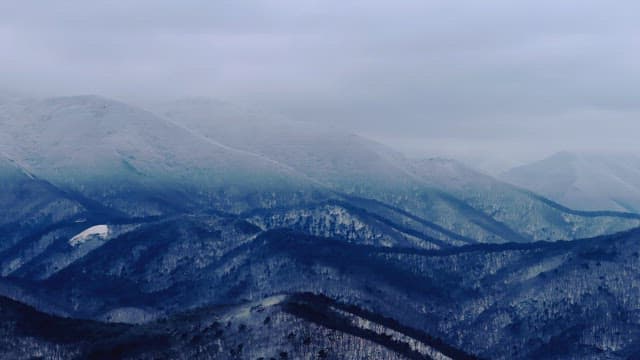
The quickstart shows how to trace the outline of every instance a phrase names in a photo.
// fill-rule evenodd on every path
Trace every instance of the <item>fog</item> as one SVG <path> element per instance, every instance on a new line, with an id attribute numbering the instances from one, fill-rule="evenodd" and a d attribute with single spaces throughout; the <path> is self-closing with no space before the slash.
<path id="1" fill-rule="evenodd" d="M 5 1 L 0 3 L 0 87 L 6 92 L 48 96 L 93 93 L 136 102 L 194 96 L 206 96 L 265 109 L 294 119 L 342 126 L 393 146 L 412 156 L 446 156 L 460 158 L 493 169 L 541 157 L 560 150 L 640 152 L 637 92 L 640 81 L 640 24 L 636 19 L 640 6 L 636 1 L 447 1 L 179 1 Z"/>

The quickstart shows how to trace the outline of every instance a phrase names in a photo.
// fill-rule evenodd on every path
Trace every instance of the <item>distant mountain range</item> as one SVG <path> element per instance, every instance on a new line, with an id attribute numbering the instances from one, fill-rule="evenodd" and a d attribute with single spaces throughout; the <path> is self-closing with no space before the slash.
<path id="1" fill-rule="evenodd" d="M 61 98 L 11 100 L 0 104 L 0 296 L 0 317 L 6 319 L 0 351 L 14 357 L 115 358 L 388 358 L 392 359 L 503 358 L 626 358 L 640 349 L 636 319 L 640 214 L 595 208 L 591 211 L 574 210 L 538 194 L 482 174 L 454 161 L 442 159 L 413 160 L 369 139 L 330 128 L 285 119 L 202 98 L 148 106 L 149 110 L 94 95 Z"/>
<path id="2" fill-rule="evenodd" d="M 585 210 L 608 210 L 640 213 L 640 156 L 629 154 L 610 155 L 581 153 L 561 152 L 540 161 L 514 168 L 503 174 L 501 179 L 540 194 L 569 207 Z"/>

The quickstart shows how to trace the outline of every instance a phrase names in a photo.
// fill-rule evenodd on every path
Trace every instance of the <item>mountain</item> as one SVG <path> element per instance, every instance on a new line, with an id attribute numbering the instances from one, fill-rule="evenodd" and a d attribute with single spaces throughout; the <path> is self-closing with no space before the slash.
<path id="1" fill-rule="evenodd" d="M 366 208 L 370 215 L 393 219 L 393 224 L 407 227 L 412 234 L 421 233 L 449 245 L 473 242 L 502 242 L 585 237 L 625 230 L 639 224 L 639 219 L 618 214 L 593 214 L 572 212 L 531 194 L 508 186 L 456 163 L 437 159 L 417 162 L 406 158 L 382 145 L 349 133 L 246 111 L 226 104 L 200 99 L 168 104 L 162 116 L 116 101 L 94 96 L 79 96 L 38 100 L 21 100 L 0 105 L 0 151 L 28 173 L 70 196 L 110 210 L 110 218 L 157 216 L 214 211 L 237 213 L 273 208 L 274 215 L 266 214 L 259 221 L 267 226 L 279 226 L 278 214 L 285 209 L 304 211 L 324 206 L 331 199 L 350 204 L 349 209 Z M 406 236 L 390 243 L 413 241 Z M 334 212 L 321 216 L 336 221 Z M 367 200 L 377 200 L 382 206 L 372 206 Z M 434 247 L 421 242 L 416 247 Z M 309 230 L 309 234 L 326 235 L 315 231 Z"/>
<path id="2" fill-rule="evenodd" d="M 5 357 L 112 358 L 281 358 L 367 358 L 411 359 L 426 358 L 562 359 L 629 358 L 639 352 L 638 285 L 640 242 L 640 215 L 625 212 L 573 210 L 533 192 L 502 182 L 449 159 L 410 159 L 378 143 L 347 132 L 288 120 L 202 99 L 181 101 L 153 112 L 95 95 L 37 100 L 10 101 L 0 105 L 0 291 L 0 354 Z"/>
<path id="3" fill-rule="evenodd" d="M 442 340 L 353 306 L 349 306 L 323 296 L 303 293 L 275 296 L 259 301 L 227 306 L 205 307 L 182 313 L 147 324 L 129 325 L 71 319 L 48 315 L 6 298 L 0 297 L 0 318 L 5 325 L 0 330 L 0 352 L 8 358 L 31 358 L 36 357 L 77 359 L 142 359 L 161 358 L 184 359 L 204 358 L 211 359 L 289 359 L 307 358 L 328 359 L 358 359 L 369 357 L 392 359 L 471 359 L 475 357 L 446 344 Z"/>
<path id="4" fill-rule="evenodd" d="M 503 174 L 501 178 L 509 182 L 540 194 L 571 208 L 590 210 L 608 210 L 632 212 L 636 213 L 640 212 L 640 157 L 633 155 L 610 155 L 581 153 L 561 152 L 539 161 L 514 168 Z"/>
<path id="5" fill-rule="evenodd" d="M 640 225 L 638 217 L 619 214 L 575 212 L 541 197 L 477 172 L 457 162 L 441 159 L 411 160 L 379 143 L 347 132 L 299 121 L 292 121 L 212 100 L 199 98 L 184 100 L 158 106 L 155 112 L 212 140 L 266 157 L 283 164 L 331 189 L 358 198 L 373 199 L 408 213 L 464 238 L 471 238 L 481 242 L 501 242 L 580 238 L 615 232 Z M 400 222 L 409 223 L 414 221 L 406 217 Z"/>
<path id="6" fill-rule="evenodd" d="M 2 188 L 0 195 L 0 230 L 2 236 L 2 242 L 0 242 L 0 251 L 7 249 L 23 239 L 31 237 L 44 231 L 54 230 L 51 227 L 63 222 L 69 222 L 86 217 L 92 211 L 98 214 L 99 210 L 77 198 L 70 196 L 46 181 L 37 178 L 13 161 L 5 157 L 0 156 L 0 181 Z"/>
<path id="7" fill-rule="evenodd" d="M 285 166 L 257 155 L 233 149 L 205 138 L 138 108 L 116 101 L 94 96 L 79 96 L 31 101 L 25 100 L 0 105 L 0 151 L 37 177 L 45 179 L 63 190 L 75 192 L 124 213 L 132 215 L 159 215 L 191 208 L 213 207 L 230 211 L 239 211 L 256 206 L 272 206 L 280 201 L 295 201 L 316 191 L 308 181 Z"/>
<path id="8" fill-rule="evenodd" d="M 288 230 L 274 230 L 257 234 L 249 227 L 234 236 L 242 222 L 232 221 L 220 240 L 214 241 L 220 222 L 208 232 L 182 222 L 183 229 L 192 229 L 193 234 L 184 234 L 178 242 L 171 240 L 182 231 L 171 226 L 152 226 L 158 230 L 133 232 L 111 241 L 48 279 L 18 282 L 24 289 L 44 301 L 63 306 L 75 317 L 154 324 L 148 320 L 176 316 L 188 309 L 192 311 L 213 304 L 252 304 L 234 312 L 251 330 L 268 316 L 280 320 L 280 315 L 261 314 L 260 302 L 273 303 L 273 297 L 312 293 L 313 311 L 295 306 L 287 312 L 326 327 L 333 322 L 317 304 L 327 297 L 333 314 L 350 317 L 366 315 L 365 320 L 352 319 L 346 322 L 379 332 L 392 325 L 406 336 L 413 329 L 464 353 L 494 359 L 531 358 L 562 359 L 628 358 L 639 350 L 640 327 L 637 322 L 640 239 L 639 229 L 611 236 L 563 242 L 541 242 L 529 244 L 479 244 L 444 250 L 421 250 L 360 245 L 337 239 L 313 237 Z M 313 325 L 285 325 L 296 339 L 304 339 L 300 332 L 318 336 Z M 243 346 L 264 346 L 264 339 Z M 266 330 L 256 330 L 253 336 L 264 336 Z M 350 353 L 336 344 L 335 350 Z M 183 250 L 190 242 L 194 247 Z"/>

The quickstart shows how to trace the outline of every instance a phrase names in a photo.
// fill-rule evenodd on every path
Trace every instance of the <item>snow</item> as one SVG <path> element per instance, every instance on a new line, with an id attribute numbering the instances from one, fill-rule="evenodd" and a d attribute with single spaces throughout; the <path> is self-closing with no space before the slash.
<path id="1" fill-rule="evenodd" d="M 214 186 L 211 179 L 216 179 L 216 183 L 237 182 L 239 178 L 262 185 L 266 180 L 277 179 L 276 183 L 296 184 L 309 182 L 302 175 L 291 170 L 288 166 L 259 154 L 220 143 L 145 110 L 116 101 L 95 96 L 78 96 L 29 101 L 0 105 L 0 154 L 14 161 L 30 174 L 62 187 L 70 187 L 84 192 L 90 190 L 80 186 L 85 180 L 130 179 L 146 175 L 143 181 L 174 179 L 208 187 Z M 265 174 L 258 181 L 250 174 Z"/>
<path id="2" fill-rule="evenodd" d="M 269 297 L 268 297 L 259 302 L 262 307 L 269 307 L 277 305 L 281 303 L 285 300 L 286 300 L 286 296 L 284 295 L 277 295 Z"/>
<path id="3" fill-rule="evenodd" d="M 537 162 L 515 168 L 504 174 L 502 178 L 507 181 L 541 194 L 566 206 L 582 210 L 605 210 L 628 211 L 636 212 L 640 210 L 640 157 L 633 154 L 603 154 L 562 152 Z"/>
<path id="4" fill-rule="evenodd" d="M 248 318 L 255 309 L 262 308 L 267 308 L 278 305 L 285 301 L 287 297 L 286 295 L 274 295 L 261 300 L 252 302 L 239 306 L 224 317 L 223 316 L 223 320 L 226 321 L 233 319 L 244 319 Z"/>
<path id="5" fill-rule="evenodd" d="M 109 235 L 109 227 L 106 225 L 96 225 L 86 229 L 73 237 L 69 241 L 70 246 L 76 246 L 81 244 L 92 238 L 96 237 L 104 239 Z"/>
<path id="6" fill-rule="evenodd" d="M 285 119 L 275 115 L 258 113 L 211 100 L 197 99 L 179 101 L 165 106 L 160 110 L 162 114 L 176 123 L 218 143 L 255 154 L 259 154 L 304 175 L 307 180 L 311 179 L 316 183 L 332 186 L 343 183 L 359 182 L 363 179 L 376 180 L 388 184 L 405 183 L 404 177 L 397 175 L 397 171 L 401 171 L 406 175 L 399 164 L 402 158 L 400 154 L 378 143 L 337 128 L 320 124 Z"/>

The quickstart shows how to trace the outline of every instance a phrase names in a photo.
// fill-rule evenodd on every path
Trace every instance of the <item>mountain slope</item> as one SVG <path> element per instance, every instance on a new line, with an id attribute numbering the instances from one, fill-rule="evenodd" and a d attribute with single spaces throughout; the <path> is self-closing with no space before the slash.
<path id="1" fill-rule="evenodd" d="M 262 208 L 282 209 L 338 199 L 361 208 L 362 199 L 372 199 L 389 206 L 377 206 L 367 210 L 377 217 L 391 217 L 394 223 L 452 245 L 459 245 L 461 239 L 493 243 L 547 239 L 569 239 L 615 232 L 639 225 L 638 219 L 610 214 L 594 216 L 569 212 L 533 195 L 505 185 L 454 163 L 435 160 L 414 162 L 372 141 L 342 132 L 289 121 L 247 115 L 243 112 L 203 100 L 178 103 L 177 108 L 165 112 L 177 125 L 143 110 L 118 102 L 94 96 L 81 96 L 40 100 L 24 100 L 0 105 L 0 149 L 29 173 L 68 194 L 90 201 L 126 216 L 140 217 L 202 212 L 213 210 L 240 213 Z"/>
<path id="2" fill-rule="evenodd" d="M 562 152 L 537 162 L 514 168 L 510 170 L 501 176 L 506 181 L 531 190 L 572 208 L 588 210 L 610 210 L 640 213 L 640 157 L 632 155 L 603 155 Z"/>
<path id="3" fill-rule="evenodd" d="M 571 239 L 582 238 L 621 231 L 638 225 L 638 215 L 625 212 L 605 211 L 581 211 L 568 208 L 532 192 L 500 181 L 471 169 L 455 161 L 436 159 L 414 161 L 411 165 L 414 172 L 436 187 L 456 196 L 474 208 L 517 231 L 522 238 L 536 240 Z M 517 237 L 510 236 L 511 241 L 517 241 Z"/>
<path id="4" fill-rule="evenodd" d="M 100 209 L 71 196 L 47 182 L 37 178 L 22 168 L 15 162 L 5 157 L 0 156 L 0 182 L 2 186 L 0 193 L 0 252 L 14 245 L 21 240 L 49 231 L 51 227 L 60 222 L 68 222 L 87 217 L 91 213 L 102 213 Z"/>
<path id="5" fill-rule="evenodd" d="M 390 319 L 378 316 L 353 306 L 346 306 L 326 297 L 309 294 L 291 294 L 271 297 L 255 302 L 223 307 L 204 307 L 144 325 L 109 324 L 85 320 L 76 320 L 47 315 L 8 299 L 0 297 L 0 319 L 4 325 L 0 330 L 0 351 L 5 357 L 20 358 L 47 357 L 101 359 L 142 359 L 161 358 L 184 359 L 292 359 L 307 358 L 330 359 L 361 359 L 367 357 L 393 359 L 473 359 L 474 357 L 418 330 L 406 327 Z"/>
<path id="6" fill-rule="evenodd" d="M 616 232 L 639 225 L 640 216 L 628 213 L 575 211 L 528 191 L 503 183 L 446 159 L 412 160 L 361 137 L 260 116 L 246 118 L 232 109 L 211 126 L 209 103 L 202 105 L 186 104 L 182 113 L 166 113 L 180 126 L 143 110 L 97 97 L 76 97 L 0 104 L 0 179 L 4 186 L 0 194 L 0 293 L 54 314 L 101 321 L 65 320 L 40 314 L 0 298 L 0 316 L 6 316 L 0 350 L 19 356 L 169 358 L 318 358 L 461 358 L 470 354 L 499 359 L 526 358 L 628 358 L 639 351 L 640 230 L 571 241 L 560 241 Z M 62 325 L 72 328 L 67 334 L 58 334 Z"/>
<path id="7" fill-rule="evenodd" d="M 529 358 L 565 359 L 626 358 L 640 350 L 640 327 L 637 316 L 640 282 L 640 231 L 636 230 L 616 235 L 568 242 L 521 244 L 481 244 L 437 251 L 385 248 L 350 243 L 340 240 L 312 237 L 285 230 L 278 230 L 244 238 L 235 246 L 222 251 L 170 252 L 164 250 L 169 243 L 150 238 L 149 233 L 139 233 L 140 241 L 128 235 L 119 242 L 111 242 L 47 280 L 22 284 L 31 292 L 50 302 L 65 305 L 76 314 L 114 320 L 127 320 L 123 315 L 127 309 L 144 309 L 151 314 L 176 314 L 188 308 L 242 301 L 255 302 L 275 295 L 308 292 L 324 295 L 372 314 L 392 319 L 405 326 L 439 338 L 465 352 L 496 359 Z M 133 262 L 121 259 L 129 242 L 138 260 Z M 180 262 L 180 254 L 198 254 L 196 259 L 186 255 Z"/>
<path id="8" fill-rule="evenodd" d="M 191 99 L 163 105 L 158 111 L 169 119 L 216 141 L 262 155 L 284 164 L 332 189 L 356 197 L 373 199 L 410 213 L 460 236 L 483 242 L 501 242 L 580 238 L 615 232 L 640 225 L 639 220 L 614 214 L 602 215 L 573 213 L 544 199 L 474 171 L 452 161 L 437 159 L 413 161 L 377 143 L 356 135 L 310 123 L 289 121 L 206 99 Z"/>
<path id="9" fill-rule="evenodd" d="M 298 201 L 294 197 L 313 192 L 313 184 L 285 166 L 257 155 L 233 149 L 197 135 L 143 110 L 115 101 L 93 96 L 79 96 L 31 101 L 22 101 L 0 105 L 0 151 L 19 163 L 32 174 L 47 180 L 63 189 L 74 191 L 108 206 L 135 215 L 155 215 L 183 209 L 193 205 L 215 207 L 237 212 L 253 206 L 270 206 L 280 201 Z"/>

